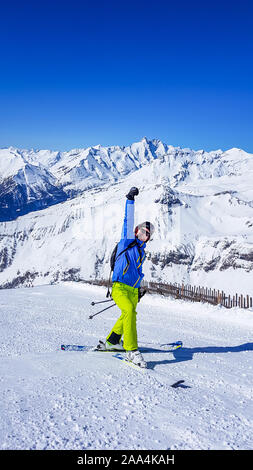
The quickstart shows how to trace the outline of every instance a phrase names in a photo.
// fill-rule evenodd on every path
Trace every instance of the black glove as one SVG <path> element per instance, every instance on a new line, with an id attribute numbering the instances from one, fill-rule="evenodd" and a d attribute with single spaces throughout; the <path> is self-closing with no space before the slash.
<path id="1" fill-rule="evenodd" d="M 138 288 L 138 302 L 140 302 L 140 299 L 146 294 L 147 290 L 142 288 Z"/>
<path id="2" fill-rule="evenodd" d="M 139 192 L 138 188 L 134 187 L 132 187 L 129 192 L 126 196 L 129 200 L 134 200 L 134 197 L 138 195 L 139 193 Z"/>

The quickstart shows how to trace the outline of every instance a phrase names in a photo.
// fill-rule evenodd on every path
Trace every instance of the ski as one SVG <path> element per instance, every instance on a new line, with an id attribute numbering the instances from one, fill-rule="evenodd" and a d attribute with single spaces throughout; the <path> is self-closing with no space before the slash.
<path id="1" fill-rule="evenodd" d="M 87 346 L 81 345 L 66 344 L 62 344 L 61 346 L 61 350 L 68 351 L 87 351 L 91 350 L 91 348 Z"/>
<path id="2" fill-rule="evenodd" d="M 147 352 L 153 352 L 157 351 L 172 352 L 182 347 L 183 345 L 182 341 L 178 341 L 176 342 L 163 344 L 147 346 L 143 347 L 139 347 L 140 351 Z M 74 351 L 85 352 L 89 351 L 108 352 L 119 352 L 117 349 L 105 350 L 98 349 L 95 347 L 85 345 L 63 344 L 61 346 L 61 350 L 68 351 Z M 159 349 L 155 349 L 151 347 L 152 346 Z"/>
<path id="3" fill-rule="evenodd" d="M 96 347 L 84 345 L 65 344 L 62 344 L 61 346 L 61 350 L 66 351 L 70 351 L 89 352 L 99 352 L 108 353 L 117 352 L 120 350 L 114 349 L 107 350 L 105 349 L 100 349 Z"/>

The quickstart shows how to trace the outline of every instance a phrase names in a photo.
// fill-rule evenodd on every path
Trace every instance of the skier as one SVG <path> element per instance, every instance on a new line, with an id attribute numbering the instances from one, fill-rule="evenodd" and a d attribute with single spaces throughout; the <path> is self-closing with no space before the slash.
<path id="1" fill-rule="evenodd" d="M 144 248 L 154 232 L 154 227 L 152 223 L 148 222 L 144 222 L 138 225 L 134 228 L 134 199 L 139 193 L 138 188 L 132 187 L 126 197 L 125 214 L 120 243 L 118 243 L 112 280 L 112 298 L 121 310 L 121 315 L 116 322 L 107 338 L 105 343 L 100 341 L 97 349 L 126 351 L 127 360 L 136 364 L 142 367 L 148 366 L 138 348 L 137 337 L 136 314 L 137 316 L 136 308 L 138 301 L 141 282 L 144 276 L 142 272 L 142 266 L 145 259 L 145 253 Z M 129 244 L 132 246 L 126 250 Z M 123 335 L 124 341 L 120 340 Z"/>

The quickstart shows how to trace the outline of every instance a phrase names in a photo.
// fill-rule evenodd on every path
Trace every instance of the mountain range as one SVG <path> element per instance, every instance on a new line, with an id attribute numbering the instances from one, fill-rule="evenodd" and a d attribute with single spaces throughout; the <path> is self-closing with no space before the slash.
<path id="1" fill-rule="evenodd" d="M 104 147 L 99 145 L 85 149 L 76 149 L 66 152 L 17 149 L 12 147 L 0 149 L 0 287 L 5 287 L 56 282 L 60 280 L 107 278 L 109 273 L 109 260 L 111 252 L 120 236 L 124 212 L 125 195 L 132 186 L 137 186 L 140 192 L 136 200 L 136 224 L 144 220 L 151 220 L 157 228 L 153 239 L 146 247 L 147 259 L 144 265 L 144 270 L 147 280 L 200 285 L 217 288 L 232 293 L 252 294 L 253 248 L 253 155 L 235 147 L 226 151 L 218 150 L 209 152 L 170 146 L 157 139 L 150 140 L 144 138 L 139 142 L 123 147 L 118 146 Z"/>

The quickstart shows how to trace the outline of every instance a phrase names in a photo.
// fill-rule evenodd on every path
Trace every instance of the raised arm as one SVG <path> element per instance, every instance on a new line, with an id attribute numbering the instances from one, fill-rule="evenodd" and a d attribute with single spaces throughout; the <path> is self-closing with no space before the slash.
<path id="1" fill-rule="evenodd" d="M 122 230 L 121 239 L 130 240 L 134 239 L 134 197 L 138 195 L 139 191 L 137 187 L 132 187 L 129 192 L 126 196 L 125 213 L 123 225 Z"/>

